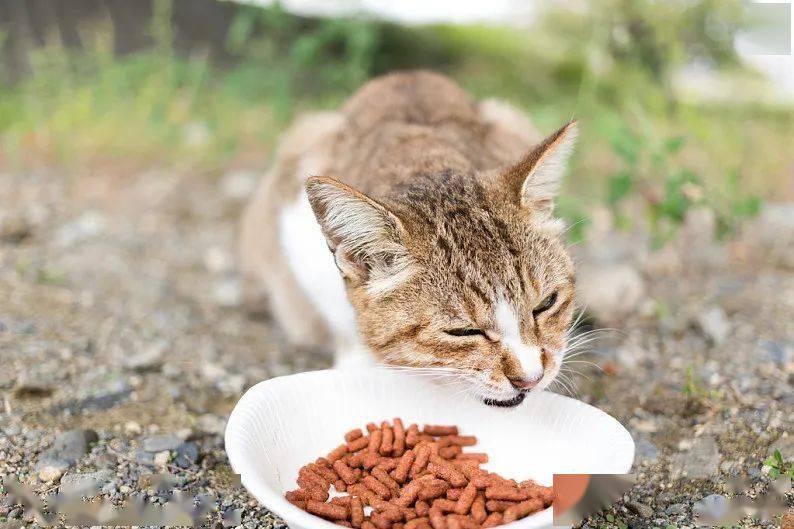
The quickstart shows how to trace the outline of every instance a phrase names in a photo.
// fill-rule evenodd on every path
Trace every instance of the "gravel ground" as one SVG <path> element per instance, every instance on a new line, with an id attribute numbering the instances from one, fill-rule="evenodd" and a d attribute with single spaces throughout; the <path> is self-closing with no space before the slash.
<path id="1" fill-rule="evenodd" d="M 265 314 L 246 309 L 234 262 L 234 233 L 238 214 L 257 177 L 240 171 L 217 179 L 149 172 L 119 179 L 103 175 L 71 181 L 49 173 L 0 175 L 0 400 L 0 477 L 12 476 L 42 494 L 98 483 L 101 496 L 117 504 L 133 497 L 165 501 L 152 476 L 168 470 L 178 490 L 217 497 L 208 526 L 280 527 L 284 525 L 237 486 L 223 449 L 222 433 L 228 413 L 245 388 L 270 377 L 329 365 L 329 357 L 287 349 Z M 610 510 L 585 522 L 587 527 L 693 527 L 693 504 L 706 496 L 730 492 L 730 477 L 748 478 L 751 498 L 767 492 L 770 480 L 762 463 L 776 447 L 788 458 L 794 456 L 792 421 L 794 364 L 794 271 L 785 248 L 770 248 L 764 230 L 792 229 L 792 207 L 790 216 L 772 215 L 778 224 L 758 227 L 731 245 L 715 245 L 694 225 L 665 251 L 638 256 L 636 240 L 609 232 L 594 233 L 591 244 L 575 249 L 582 268 L 583 293 L 598 325 L 619 329 L 604 333 L 584 358 L 599 365 L 573 364 L 571 393 L 617 417 L 638 440 L 637 484 Z M 0 527 L 39 526 L 4 490 L 0 497 Z M 771 527 L 774 523 L 745 518 L 741 527 Z"/>

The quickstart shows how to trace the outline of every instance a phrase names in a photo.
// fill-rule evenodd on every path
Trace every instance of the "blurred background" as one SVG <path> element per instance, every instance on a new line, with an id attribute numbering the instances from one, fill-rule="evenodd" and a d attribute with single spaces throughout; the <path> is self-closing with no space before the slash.
<path id="1" fill-rule="evenodd" d="M 762 491 L 776 471 L 790 469 L 794 315 L 794 63 L 790 3 L 742 3 L 729 0 L 596 0 L 456 2 L 319 1 L 243 2 L 201 0 L 0 0 L 0 475 L 15 475 L 41 492 L 58 490 L 64 483 L 96 480 L 104 497 L 117 504 L 135 494 L 162 501 L 145 476 L 165 470 L 173 474 L 180 489 L 224 495 L 213 513 L 227 525 L 278 526 L 282 523 L 235 486 L 220 439 L 227 414 L 244 389 L 265 378 L 330 365 L 329 356 L 289 348 L 263 308 L 249 304 L 236 269 L 236 228 L 240 212 L 267 166 L 281 131 L 302 111 L 336 107 L 367 79 L 395 69 L 424 68 L 446 73 L 477 97 L 499 96 L 521 107 L 544 135 L 575 116 L 581 124 L 581 138 L 556 211 L 569 222 L 568 239 L 577 261 L 584 331 L 594 331 L 564 372 L 555 390 L 589 401 L 619 418 L 635 435 L 642 479 L 623 503 L 589 522 L 594 527 L 675 527 L 692 523 L 693 505 L 730 477 L 749 476 Z M 0 523 L 21 524 L 29 515 L 7 497 L 0 504 Z M 75 454 L 59 453 L 57 439 L 76 431 L 91 441 Z M 695 485 L 669 490 L 671 482 L 686 478 Z"/>

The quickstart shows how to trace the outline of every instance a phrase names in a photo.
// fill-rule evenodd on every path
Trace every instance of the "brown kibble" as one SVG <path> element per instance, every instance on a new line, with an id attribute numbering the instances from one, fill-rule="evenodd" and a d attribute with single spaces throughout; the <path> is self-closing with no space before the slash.
<path id="1" fill-rule="evenodd" d="M 416 477 L 420 472 L 426 468 L 431 454 L 430 446 L 426 444 L 422 444 L 415 448 L 415 458 L 409 473 L 409 477 Z"/>
<path id="2" fill-rule="evenodd" d="M 424 517 L 418 517 L 409 521 L 405 525 L 405 529 L 424 529 L 429 528 L 429 518 L 422 516 Z"/>
<path id="3" fill-rule="evenodd" d="M 406 435 L 406 445 L 412 448 L 418 444 L 419 440 L 419 430 L 417 424 L 411 424 L 408 429 Z"/>
<path id="4" fill-rule="evenodd" d="M 427 500 L 437 498 L 444 495 L 449 488 L 449 484 L 443 480 L 437 480 L 432 480 L 428 482 L 423 486 L 418 495 L 419 499 Z"/>
<path id="5" fill-rule="evenodd" d="M 403 453 L 395 469 L 394 479 L 400 484 L 404 483 L 413 464 L 415 458 L 415 454 L 413 450 L 408 450 Z"/>
<path id="6" fill-rule="evenodd" d="M 430 523 L 433 529 L 447 529 L 446 518 L 439 509 L 430 508 L 429 515 Z"/>
<path id="7" fill-rule="evenodd" d="M 375 430 L 370 433 L 368 446 L 368 450 L 370 453 L 377 454 L 379 450 L 382 443 L 382 439 L 383 435 L 381 430 Z"/>
<path id="8" fill-rule="evenodd" d="M 459 470 L 444 460 L 436 456 L 437 457 L 431 457 L 431 461 L 427 469 L 436 476 L 448 481 L 453 487 L 464 487 L 467 483 L 467 478 Z"/>
<path id="9" fill-rule="evenodd" d="M 422 483 L 418 481 L 410 482 L 402 488 L 400 495 L 394 503 L 402 507 L 407 507 L 415 502 L 422 487 Z"/>
<path id="10" fill-rule="evenodd" d="M 438 498 L 434 500 L 432 504 L 432 508 L 438 509 L 444 513 L 450 513 L 455 511 L 456 502 L 451 500 Z"/>
<path id="11" fill-rule="evenodd" d="M 528 496 L 526 492 L 514 487 L 507 485 L 498 485 L 494 486 L 490 486 L 485 489 L 485 495 L 487 499 L 514 501 L 521 501 L 526 500 Z"/>
<path id="12" fill-rule="evenodd" d="M 487 463 L 489 459 L 487 454 L 483 453 L 462 453 L 455 456 L 456 461 L 475 461 L 481 464 Z"/>
<path id="13" fill-rule="evenodd" d="M 334 504 L 341 505 L 349 508 L 351 500 L 351 496 L 336 496 L 338 497 L 331 498 L 330 502 Z"/>
<path id="14" fill-rule="evenodd" d="M 337 460 L 333 464 L 334 469 L 342 480 L 348 485 L 352 485 L 358 481 L 355 474 L 351 468 L 341 460 Z"/>
<path id="15" fill-rule="evenodd" d="M 333 483 L 340 478 L 335 471 L 328 467 L 319 464 L 315 464 L 311 469 L 321 476 L 330 483 Z"/>
<path id="16" fill-rule="evenodd" d="M 487 511 L 492 512 L 504 512 L 508 508 L 516 504 L 516 502 L 507 501 L 501 500 L 486 500 L 486 507 Z"/>
<path id="17" fill-rule="evenodd" d="M 348 448 L 346 444 L 340 445 L 327 455 L 326 458 L 332 463 L 339 459 L 348 453 Z"/>
<path id="18" fill-rule="evenodd" d="M 485 500 L 483 493 L 479 492 L 476 496 L 471 506 L 471 516 L 478 524 L 482 524 L 488 516 L 486 509 Z"/>
<path id="19" fill-rule="evenodd" d="M 362 464 L 363 468 L 369 470 L 373 468 L 379 464 L 382 458 L 376 453 L 371 452 L 367 451 L 364 455 L 362 459 Z"/>
<path id="20" fill-rule="evenodd" d="M 362 437 L 363 433 L 361 429 L 357 428 L 352 430 L 351 430 L 344 435 L 344 437 L 345 441 L 349 443 L 353 441 Z"/>
<path id="21" fill-rule="evenodd" d="M 382 469 L 378 467 L 375 467 L 370 474 L 374 477 L 380 482 L 389 488 L 393 497 L 399 494 L 400 486 L 397 482 Z"/>
<path id="22" fill-rule="evenodd" d="M 462 448 L 458 445 L 453 445 L 439 448 L 438 453 L 439 456 L 445 459 L 451 459 L 458 455 L 462 453 Z"/>
<path id="23" fill-rule="evenodd" d="M 303 467 L 299 470 L 298 483 L 302 488 L 307 488 L 317 487 L 326 490 L 330 487 L 330 483 L 312 469 L 308 465 Z"/>
<path id="24" fill-rule="evenodd" d="M 403 423 L 400 418 L 394 418 L 393 421 L 394 441 L 393 448 L 393 455 L 397 457 L 402 456 L 405 450 L 405 432 Z"/>
<path id="25" fill-rule="evenodd" d="M 534 497 L 533 499 L 527 500 L 507 508 L 504 512 L 503 519 L 503 523 L 508 523 L 527 516 L 543 509 L 543 501 Z"/>
<path id="26" fill-rule="evenodd" d="M 477 489 L 473 484 L 468 484 L 458 500 L 455 507 L 455 513 L 461 515 L 468 514 L 473 502 L 477 495 Z"/>
<path id="27" fill-rule="evenodd" d="M 329 503 L 325 503 L 312 500 L 308 500 L 306 503 L 306 510 L 311 513 L 329 520 L 346 520 L 348 517 L 348 509 L 342 506 Z"/>
<path id="28" fill-rule="evenodd" d="M 382 455 L 390 455 L 393 449 L 393 445 L 394 435 L 392 427 L 390 426 L 388 422 L 384 421 L 381 425 L 381 431 L 382 439 L 381 444 L 379 448 L 379 453 Z"/>
<path id="29" fill-rule="evenodd" d="M 363 436 L 348 442 L 347 445 L 348 451 L 351 453 L 357 452 L 364 449 L 368 447 L 370 440 L 368 436 Z"/>
<path id="30" fill-rule="evenodd" d="M 464 489 L 462 488 L 451 488 L 447 491 L 446 495 L 447 499 L 455 501 L 457 501 L 462 493 Z"/>
<path id="31" fill-rule="evenodd" d="M 462 529 L 480 529 L 478 524 L 469 516 L 455 514 L 447 515 L 448 528 L 452 528 L 454 523 Z"/>
<path id="32" fill-rule="evenodd" d="M 391 497 L 391 492 L 388 487 L 387 487 L 373 476 L 369 475 L 362 479 L 362 483 L 369 489 L 377 494 L 381 499 L 385 500 Z"/>
<path id="33" fill-rule="evenodd" d="M 377 466 L 379 468 L 387 472 L 392 470 L 396 468 L 399 460 L 395 458 L 381 457 L 380 461 Z"/>
<path id="34" fill-rule="evenodd" d="M 466 453 L 463 448 L 477 443 L 477 437 L 459 435 L 456 426 L 426 425 L 421 432 L 415 423 L 406 428 L 398 417 L 391 422 L 367 423 L 368 436 L 362 429 L 349 430 L 344 436 L 345 443 L 300 469 L 297 478 L 299 488 L 285 493 L 286 499 L 299 508 L 345 527 L 357 529 L 485 529 L 520 519 L 550 506 L 554 500 L 554 491 L 531 480 L 518 482 L 478 468 L 489 460 L 486 453 Z M 330 486 L 338 493 L 345 493 L 329 500 Z M 365 506 L 372 507 L 372 515 L 365 515 Z"/>
<path id="35" fill-rule="evenodd" d="M 486 529 L 500 525 L 503 523 L 503 516 L 501 512 L 491 512 L 482 524 L 482 528 Z"/>
<path id="36" fill-rule="evenodd" d="M 364 521 L 364 514 L 362 501 L 360 497 L 353 496 L 350 500 L 350 519 L 353 527 L 360 528 Z"/>
<path id="37" fill-rule="evenodd" d="M 297 507 L 303 510 L 306 510 L 306 501 L 302 500 L 287 500 L 291 503 Z"/>
<path id="38" fill-rule="evenodd" d="M 437 436 L 456 435 L 458 434 L 458 430 L 457 426 L 428 425 L 425 425 L 423 429 L 423 433 L 428 435 Z"/>

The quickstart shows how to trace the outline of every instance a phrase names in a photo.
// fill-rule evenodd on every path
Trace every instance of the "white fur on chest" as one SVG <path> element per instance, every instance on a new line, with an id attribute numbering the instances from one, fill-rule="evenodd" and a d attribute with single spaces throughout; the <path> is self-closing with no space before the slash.
<path id="1" fill-rule="evenodd" d="M 306 193 L 302 192 L 295 203 L 287 205 L 280 213 L 278 230 L 280 244 L 287 258 L 290 267 L 301 289 L 326 322 L 335 336 L 337 342 L 336 347 L 352 347 L 359 341 L 356 328 L 354 311 L 347 297 L 343 282 L 327 244 L 310 206 Z"/>

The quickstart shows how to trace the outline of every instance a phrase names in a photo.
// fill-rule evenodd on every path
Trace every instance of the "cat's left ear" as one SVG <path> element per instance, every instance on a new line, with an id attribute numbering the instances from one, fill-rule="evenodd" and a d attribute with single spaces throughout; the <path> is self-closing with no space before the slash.
<path id="1" fill-rule="evenodd" d="M 576 121 L 572 121 L 550 135 L 532 149 L 521 161 L 507 169 L 505 176 L 509 187 L 516 195 L 522 207 L 527 208 L 533 215 L 537 215 L 541 218 L 547 218 L 551 216 L 557 194 L 577 137 L 578 130 Z"/>

